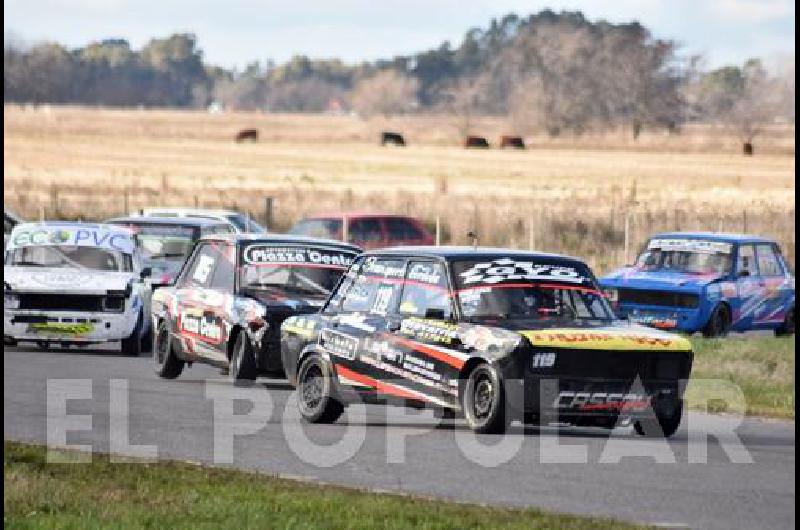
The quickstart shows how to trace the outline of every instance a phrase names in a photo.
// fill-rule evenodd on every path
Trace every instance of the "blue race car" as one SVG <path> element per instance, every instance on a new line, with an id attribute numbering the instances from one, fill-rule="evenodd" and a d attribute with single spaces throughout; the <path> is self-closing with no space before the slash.
<path id="1" fill-rule="evenodd" d="M 755 236 L 706 233 L 662 233 L 651 237 L 634 265 L 622 268 L 602 278 L 599 283 L 619 317 L 657 328 L 692 333 L 700 331 L 707 337 L 725 336 L 729 331 L 773 330 L 777 336 L 794 334 L 795 280 L 777 243 L 771 240 Z"/>

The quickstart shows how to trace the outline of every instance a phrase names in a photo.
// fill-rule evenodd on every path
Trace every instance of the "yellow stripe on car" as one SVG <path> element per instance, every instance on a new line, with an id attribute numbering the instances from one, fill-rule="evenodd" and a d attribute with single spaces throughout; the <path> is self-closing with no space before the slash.
<path id="1" fill-rule="evenodd" d="M 691 351 L 691 344 L 686 338 L 674 335 L 620 331 L 569 329 L 553 329 L 549 330 L 520 331 L 534 346 L 538 346 L 583 349 L 612 350 L 680 351 Z"/>

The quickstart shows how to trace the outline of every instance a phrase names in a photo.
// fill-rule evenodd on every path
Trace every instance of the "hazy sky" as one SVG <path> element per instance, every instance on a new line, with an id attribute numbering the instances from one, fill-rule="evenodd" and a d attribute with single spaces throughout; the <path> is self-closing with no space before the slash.
<path id="1" fill-rule="evenodd" d="M 794 53 L 795 8 L 793 0 L 587 0 L 542 2 L 535 0 L 305 0 L 296 1 L 248 0 L 4 0 L 5 32 L 27 42 L 49 39 L 74 47 L 108 37 L 126 37 L 136 49 L 152 37 L 187 31 L 195 33 L 208 61 L 226 67 L 241 67 L 250 61 L 271 58 L 280 62 L 298 53 L 319 57 L 340 57 L 349 62 L 407 54 L 437 46 L 445 39 L 457 44 L 468 28 L 487 25 L 489 19 L 510 12 L 526 15 L 548 7 L 557 10 L 580 10 L 591 19 L 604 19 L 614 22 L 641 21 L 659 37 L 672 38 L 683 44 L 685 52 L 705 54 L 709 66 L 743 62 L 747 57 Z"/>

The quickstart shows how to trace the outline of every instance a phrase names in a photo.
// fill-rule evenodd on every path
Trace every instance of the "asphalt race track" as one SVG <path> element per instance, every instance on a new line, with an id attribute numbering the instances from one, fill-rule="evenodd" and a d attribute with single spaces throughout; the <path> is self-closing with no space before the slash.
<path id="1" fill-rule="evenodd" d="M 668 446 L 662 442 L 656 455 L 668 462 L 672 454 L 675 463 L 656 463 L 654 444 L 633 434 L 629 426 L 616 429 L 611 437 L 604 431 L 513 426 L 507 438 L 486 436 L 476 440 L 461 422 L 435 420 L 430 411 L 405 411 L 397 408 L 366 407 L 366 417 L 350 412 L 337 425 L 306 425 L 285 411 L 295 411 L 291 403 L 286 407 L 292 393 L 285 381 L 261 380 L 252 388 L 234 388 L 215 370 L 199 365 L 185 371 L 175 382 L 161 380 L 154 375 L 150 358 L 124 358 L 106 351 L 56 350 L 42 353 L 34 348 L 4 348 L 4 438 L 16 440 L 46 442 L 48 417 L 47 378 L 57 390 L 62 379 L 91 379 L 91 399 L 70 400 L 66 406 L 67 415 L 91 415 L 91 429 L 72 425 L 66 436 L 67 444 L 89 444 L 95 451 L 110 452 L 110 387 L 117 389 L 114 395 L 127 395 L 129 444 L 157 446 L 157 457 L 226 465 L 226 454 L 232 454 L 232 465 L 285 476 L 466 501 L 607 516 L 672 527 L 735 529 L 795 527 L 795 423 L 749 419 L 735 430 L 747 451 L 723 433 L 740 421 L 726 417 L 692 413 Z M 328 444 L 335 444 L 346 433 L 345 422 L 366 437 L 354 456 L 327 468 L 308 462 L 326 459 Z M 505 452 L 483 446 L 465 450 L 463 440 L 514 446 L 511 460 L 492 466 L 485 461 Z M 215 427 L 224 434 L 229 428 L 254 432 L 234 437 L 231 453 L 224 442 L 214 443 Z M 721 432 L 722 443 L 712 439 L 707 446 L 707 463 L 697 462 L 707 431 Z M 242 416 L 212 420 L 215 405 Z M 589 463 L 564 463 L 585 446 Z M 241 401 L 213 401 L 207 395 L 227 395 L 232 391 Z M 51 404 L 51 424 L 60 425 L 55 398 Z M 315 442 L 294 442 L 299 429 Z M 127 393 L 119 394 L 120 383 L 111 380 L 127 380 Z M 752 459 L 751 463 L 733 463 L 732 460 Z"/>

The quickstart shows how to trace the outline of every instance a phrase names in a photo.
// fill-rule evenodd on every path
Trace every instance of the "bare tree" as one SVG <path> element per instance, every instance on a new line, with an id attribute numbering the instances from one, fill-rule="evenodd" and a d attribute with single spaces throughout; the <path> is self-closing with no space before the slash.
<path id="1" fill-rule="evenodd" d="M 480 112 L 480 107 L 486 96 L 487 78 L 483 74 L 472 77 L 460 78 L 444 87 L 441 92 L 442 96 L 441 108 L 452 116 L 460 138 L 464 138 L 473 132 L 472 128 L 475 116 Z"/>
<path id="2" fill-rule="evenodd" d="M 357 83 L 352 95 L 352 106 L 362 117 L 369 117 L 379 115 L 387 118 L 393 115 L 405 113 L 414 110 L 418 107 L 418 99 L 417 95 L 419 87 L 418 81 L 396 70 L 388 69 L 380 72 L 371 77 L 362 80 Z"/>

